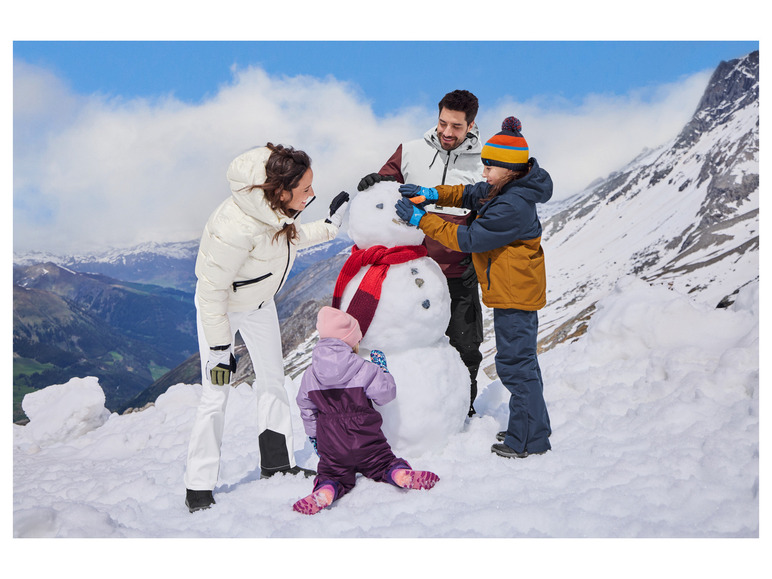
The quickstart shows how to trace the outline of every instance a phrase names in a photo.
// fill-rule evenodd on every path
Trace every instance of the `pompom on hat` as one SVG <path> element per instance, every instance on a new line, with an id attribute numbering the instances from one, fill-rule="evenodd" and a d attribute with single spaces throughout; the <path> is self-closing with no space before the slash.
<path id="1" fill-rule="evenodd" d="M 516 171 L 528 169 L 529 153 L 528 144 L 520 132 L 522 128 L 521 122 L 513 116 L 505 119 L 502 124 L 502 130 L 487 141 L 483 147 L 481 155 L 482 163 L 487 166 L 497 166 Z"/>
<path id="2" fill-rule="evenodd" d="M 336 338 L 341 340 L 353 348 L 357 344 L 362 340 L 362 333 L 358 321 L 353 317 L 344 311 L 328 306 L 323 306 L 318 313 L 316 326 L 319 333 L 320 338 Z"/>

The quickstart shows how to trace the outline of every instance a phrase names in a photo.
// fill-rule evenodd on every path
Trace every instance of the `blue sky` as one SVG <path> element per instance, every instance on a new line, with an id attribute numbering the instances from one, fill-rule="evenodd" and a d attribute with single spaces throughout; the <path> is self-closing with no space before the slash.
<path id="1" fill-rule="evenodd" d="M 478 96 L 482 106 L 493 103 L 508 93 L 523 99 L 539 97 L 577 102 L 590 93 L 623 95 L 632 90 L 655 87 L 716 66 L 722 60 L 731 60 L 758 49 L 759 41 L 483 41 L 448 42 L 444 41 L 270 41 L 244 42 L 222 41 L 20 41 L 13 44 L 14 57 L 48 68 L 67 80 L 78 94 L 101 93 L 129 98 L 153 98 L 170 93 L 184 102 L 197 103 L 213 95 L 219 86 L 231 82 L 231 67 L 259 66 L 272 75 L 334 76 L 338 80 L 354 83 L 366 96 L 376 114 L 385 116 L 407 106 L 435 104 L 437 94 L 466 86 Z"/>
<path id="2" fill-rule="evenodd" d="M 155 4 L 142 1 L 117 19 L 105 13 L 88 25 L 70 5 L 52 3 L 44 19 L 29 16 L 13 39 L 13 226 L 15 251 L 88 252 L 145 242 L 197 239 L 209 213 L 229 192 L 223 175 L 230 160 L 245 149 L 271 140 L 306 150 L 313 158 L 316 200 L 304 218 L 324 218 L 327 202 L 341 189 L 353 191 L 362 175 L 379 169 L 401 141 L 419 138 L 436 123 L 436 104 L 445 93 L 461 87 L 473 91 L 481 101 L 477 122 L 483 140 L 496 133 L 505 116 L 519 116 L 532 154 L 550 171 L 556 184 L 554 200 L 564 199 L 627 163 L 646 147 L 656 147 L 673 138 L 690 118 L 716 65 L 758 49 L 759 41 L 733 41 L 737 38 L 755 38 L 747 25 L 740 34 L 722 29 L 717 41 L 695 40 L 645 41 L 540 40 L 545 25 L 551 32 L 542 38 L 576 38 L 576 32 L 593 37 L 576 19 L 598 13 L 569 3 L 559 16 L 571 25 L 571 34 L 552 33 L 548 1 L 524 16 L 509 4 L 503 13 L 452 2 L 442 9 L 426 8 L 404 28 L 401 23 L 407 2 L 396 1 L 391 12 L 330 17 L 335 4 L 308 4 L 301 28 L 275 4 L 266 18 L 259 18 L 266 8 L 247 3 L 252 12 L 227 11 L 235 3 L 223 0 L 218 13 L 185 10 L 150 18 L 142 11 Z M 631 15 L 665 30 L 685 30 L 677 12 L 638 11 Z M 642 38 L 615 25 L 597 38 Z M 527 40 L 463 41 L 432 40 L 436 37 L 523 38 Z M 708 0 L 700 16 L 715 23 Z M 219 40 L 258 36 L 268 40 L 241 42 Z M 374 37 L 373 41 L 333 40 Z M 218 26 L 208 32 L 210 15 Z M 709 34 L 696 20 L 694 30 Z M 387 40 L 401 37 L 431 40 Z"/>

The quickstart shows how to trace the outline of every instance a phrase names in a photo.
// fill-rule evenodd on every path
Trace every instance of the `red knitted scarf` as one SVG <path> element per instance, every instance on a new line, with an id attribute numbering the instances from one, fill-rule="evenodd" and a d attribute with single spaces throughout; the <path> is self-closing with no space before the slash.
<path id="1" fill-rule="evenodd" d="M 340 309 L 342 294 L 348 284 L 361 268 L 367 265 L 372 265 L 361 281 L 347 309 L 348 313 L 358 320 L 363 337 L 364 336 L 374 316 L 380 297 L 382 284 L 391 265 L 407 262 L 427 255 L 427 249 L 423 245 L 387 247 L 379 245 L 363 250 L 354 245 L 350 256 L 343 266 L 337 279 L 333 294 L 332 307 Z"/>

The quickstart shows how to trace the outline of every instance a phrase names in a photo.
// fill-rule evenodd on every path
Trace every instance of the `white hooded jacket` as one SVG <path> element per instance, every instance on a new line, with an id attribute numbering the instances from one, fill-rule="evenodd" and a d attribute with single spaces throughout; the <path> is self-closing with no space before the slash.
<path id="1" fill-rule="evenodd" d="M 266 181 L 265 165 L 271 153 L 267 147 L 258 147 L 244 153 L 232 161 L 226 173 L 232 195 L 220 204 L 207 221 L 201 240 L 195 268 L 197 279 L 196 299 L 207 342 L 210 347 L 226 345 L 233 341 L 227 313 L 257 310 L 281 289 L 293 264 L 297 250 L 333 239 L 337 234 L 339 228 L 323 219 L 306 224 L 295 223 L 300 237 L 291 243 L 282 235 L 274 240 L 276 233 L 296 220 L 273 210 L 265 199 L 262 189 L 253 187 Z"/>

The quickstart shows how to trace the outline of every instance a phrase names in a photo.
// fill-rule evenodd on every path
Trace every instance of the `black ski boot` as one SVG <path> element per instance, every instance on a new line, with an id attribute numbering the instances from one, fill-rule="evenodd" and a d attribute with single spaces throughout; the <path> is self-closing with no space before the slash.
<path id="1" fill-rule="evenodd" d="M 517 452 L 513 449 L 503 443 L 491 445 L 491 452 L 503 457 L 508 458 L 524 458 L 528 456 L 528 452 Z"/>
<path id="2" fill-rule="evenodd" d="M 211 490 L 202 490 L 202 491 L 186 489 L 186 498 L 185 503 L 191 513 L 196 511 L 210 508 L 215 502 L 213 495 Z"/>
<path id="3" fill-rule="evenodd" d="M 517 452 L 513 449 L 503 443 L 492 445 L 491 452 L 503 457 L 508 458 L 525 458 L 532 455 L 539 455 L 544 454 L 548 451 L 529 453 L 527 450 L 523 452 Z"/>

